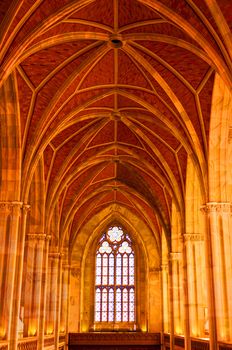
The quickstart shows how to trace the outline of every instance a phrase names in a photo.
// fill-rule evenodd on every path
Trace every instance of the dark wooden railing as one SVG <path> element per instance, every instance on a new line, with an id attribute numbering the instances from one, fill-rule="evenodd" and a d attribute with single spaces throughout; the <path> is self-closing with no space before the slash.
<path id="1" fill-rule="evenodd" d="M 160 350 L 161 342 L 161 338 L 159 333 L 128 332 L 116 333 L 117 332 L 112 333 L 108 332 L 103 333 L 97 332 L 93 333 L 69 333 L 69 350 L 105 349 L 116 350 L 124 349 L 131 350 L 129 349 L 138 350 L 152 350 Z"/>

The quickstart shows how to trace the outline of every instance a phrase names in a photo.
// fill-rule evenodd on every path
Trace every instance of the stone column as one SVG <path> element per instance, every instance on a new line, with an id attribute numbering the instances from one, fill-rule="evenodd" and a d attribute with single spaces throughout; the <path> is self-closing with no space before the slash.
<path id="1" fill-rule="evenodd" d="M 45 244 L 44 242 L 43 259 L 42 268 L 41 285 L 41 289 L 40 310 L 39 324 L 38 341 L 38 350 L 40 350 L 44 349 L 44 340 L 45 326 L 46 306 L 47 285 L 48 278 L 47 273 L 48 275 L 48 260 L 49 242 L 51 238 L 51 236 L 50 235 L 46 235 Z"/>
<path id="2" fill-rule="evenodd" d="M 184 306 L 183 308 L 184 318 L 183 331 L 185 338 L 185 348 L 186 350 L 190 350 L 191 348 L 190 328 L 189 327 L 189 308 L 188 287 L 187 266 L 187 252 L 182 238 L 181 242 L 182 252 L 182 269 L 181 273 L 182 277 L 182 286 L 181 284 L 182 296 L 183 302 Z"/>
<path id="3" fill-rule="evenodd" d="M 19 316 L 21 287 L 22 282 L 23 259 L 25 235 L 26 219 L 29 206 L 24 205 L 20 202 L 0 202 L 0 224 L 1 234 L 0 251 L 1 271 L 0 269 L 1 277 L 0 297 L 1 302 L 0 311 L 0 335 L 2 339 L 9 340 L 9 349 L 16 349 L 17 345 L 17 338 L 18 336 L 17 331 Z"/>
<path id="4" fill-rule="evenodd" d="M 166 333 L 170 332 L 169 331 L 169 321 L 168 317 L 169 313 L 168 296 L 168 263 L 164 264 L 161 265 L 162 277 L 162 294 L 163 302 L 162 300 L 163 314 L 163 331 Z"/>
<path id="5" fill-rule="evenodd" d="M 180 290 L 179 285 L 179 263 L 181 255 L 181 253 L 177 252 L 171 252 L 169 256 L 170 260 L 172 264 L 172 283 L 173 289 L 172 287 L 173 303 L 173 308 L 174 328 L 174 333 L 177 334 L 183 333 L 184 332 L 180 332 L 180 299 L 179 294 Z"/>
<path id="6" fill-rule="evenodd" d="M 231 316 L 232 301 L 231 280 L 232 276 L 231 241 L 230 227 L 231 219 L 231 203 L 211 202 L 206 204 L 204 209 L 207 214 L 207 218 L 209 225 L 209 250 L 210 264 L 212 276 L 212 289 L 210 289 L 210 294 L 212 301 L 212 303 L 215 307 L 215 314 L 209 315 L 215 319 L 211 323 L 214 321 L 215 325 L 214 327 L 215 331 L 215 344 L 217 344 L 216 339 L 224 341 L 231 341 Z M 217 348 L 212 345 L 212 350 Z"/>
<path id="7" fill-rule="evenodd" d="M 149 272 L 149 305 L 148 303 L 149 311 L 149 326 L 148 331 L 152 332 L 156 332 L 157 330 L 161 328 L 162 322 L 162 306 L 161 285 L 161 271 L 159 266 L 159 268 L 155 267 L 150 267 Z"/>
<path id="8" fill-rule="evenodd" d="M 24 278 L 25 276 L 24 287 L 24 331 L 23 333 L 24 337 L 27 337 L 35 335 L 36 331 L 36 329 L 32 328 L 32 311 L 34 291 L 34 271 L 35 257 L 35 253 L 36 241 L 33 234 L 28 234 L 26 237 L 25 250 L 24 263 L 25 267 Z"/>
<path id="9" fill-rule="evenodd" d="M 60 322 L 60 331 L 61 333 L 65 333 L 67 328 L 67 324 L 68 308 L 68 304 L 69 284 L 69 280 L 70 266 L 66 264 L 62 266 L 62 278 L 61 297 L 61 303 Z"/>
<path id="10" fill-rule="evenodd" d="M 47 276 L 50 278 L 49 285 L 47 291 L 46 311 L 47 315 L 46 332 L 48 334 L 54 334 L 54 337 L 57 337 L 57 324 L 56 322 L 58 318 L 59 320 L 59 296 L 60 266 L 61 261 L 60 260 L 61 256 L 59 252 L 55 252 L 53 253 L 49 253 L 48 262 L 49 275 Z"/>
<path id="11" fill-rule="evenodd" d="M 11 208 L 9 203 L 5 203 L 1 202 L 0 205 L 0 233 L 1 231 L 0 240 L 0 282 L 1 280 L 0 287 L 0 301 L 1 299 L 0 307 L 0 340 L 7 339 L 8 332 L 9 318 L 10 317 L 9 313 L 10 305 L 12 301 L 7 294 L 10 293 L 11 297 L 13 287 L 13 283 L 8 280 L 7 272 L 10 258 L 8 255 L 9 244 L 8 240 L 10 227 L 10 218 Z"/>
<path id="12" fill-rule="evenodd" d="M 201 261 L 196 261 L 196 256 L 200 248 L 200 245 L 203 240 L 203 236 L 199 234 L 191 234 L 187 233 L 189 234 L 184 234 L 184 241 L 186 249 L 187 267 L 188 291 L 189 310 L 190 326 L 190 331 L 192 336 L 197 337 L 201 335 L 201 328 L 199 322 L 199 306 L 200 300 L 198 300 L 199 295 L 200 291 L 199 292 L 200 285 L 199 281 L 202 276 L 200 274 L 202 273 L 201 268 Z"/>
<path id="13" fill-rule="evenodd" d="M 174 316 L 173 293 L 173 275 L 172 256 L 170 252 L 169 256 L 168 265 L 168 286 L 169 286 L 168 290 L 169 298 L 169 323 L 170 341 L 170 350 L 174 350 Z"/>
<path id="14" fill-rule="evenodd" d="M 27 235 L 27 244 L 26 259 L 26 274 L 24 304 L 24 322 L 25 326 L 24 331 L 24 336 L 33 336 L 38 335 L 39 329 L 39 324 L 41 304 L 42 283 L 43 263 L 44 247 L 46 238 L 46 234 L 40 233 L 31 233 Z"/>
<path id="15" fill-rule="evenodd" d="M 54 319 L 55 325 L 54 327 L 55 331 L 55 350 L 58 350 L 59 348 L 59 340 L 60 324 L 60 320 L 61 302 L 61 297 L 62 279 L 62 254 L 59 254 L 58 259 L 58 265 L 57 270 L 58 268 L 57 275 L 57 291 L 56 304 L 55 309 L 56 307 L 55 314 L 55 321 Z"/>
<path id="16" fill-rule="evenodd" d="M 216 323 L 215 304 L 215 300 L 213 270 L 212 245 L 211 240 L 211 225 L 213 225 L 215 215 L 210 215 L 212 207 L 206 205 L 201 208 L 201 212 L 205 214 L 206 231 L 205 232 L 205 254 L 206 258 L 205 262 L 206 266 L 207 290 L 208 309 L 209 325 L 209 332 L 210 350 L 217 350 L 217 327 Z M 212 213 L 215 211 L 213 209 Z"/>

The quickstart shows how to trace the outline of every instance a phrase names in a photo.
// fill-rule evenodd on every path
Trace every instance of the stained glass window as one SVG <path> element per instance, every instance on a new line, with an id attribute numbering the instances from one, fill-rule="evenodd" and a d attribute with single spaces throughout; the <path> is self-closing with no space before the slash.
<path id="1" fill-rule="evenodd" d="M 100 239 L 96 254 L 96 267 L 95 290 L 95 322 L 135 322 L 135 287 L 134 283 L 135 279 L 135 270 L 134 253 L 131 239 L 128 234 L 123 232 L 122 227 L 114 226 L 109 228 L 107 232 L 102 235 Z"/>

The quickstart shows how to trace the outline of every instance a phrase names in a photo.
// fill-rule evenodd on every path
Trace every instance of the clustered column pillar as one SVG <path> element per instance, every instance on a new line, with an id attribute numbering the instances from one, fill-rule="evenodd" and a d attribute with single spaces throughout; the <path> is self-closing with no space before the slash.
<path id="1" fill-rule="evenodd" d="M 23 259 L 24 244 L 25 238 L 26 217 L 29 206 L 24 205 L 20 202 L 0 202 L 0 229 L 1 233 L 0 238 L 0 296 L 1 303 L 0 306 L 0 340 L 9 340 L 9 349 L 16 349 L 17 345 L 17 331 L 20 303 L 20 296 L 22 281 Z"/>
<path id="2" fill-rule="evenodd" d="M 168 263 L 164 263 L 161 265 L 162 277 L 162 295 L 163 301 L 162 299 L 163 317 L 163 329 L 164 333 L 168 333 L 170 331 L 169 328 L 169 321 L 168 317 L 169 313 L 169 305 L 168 300 L 169 302 L 168 293 Z"/>
<path id="3" fill-rule="evenodd" d="M 203 241 L 204 240 L 203 235 L 199 234 L 191 234 L 187 233 L 189 234 L 184 234 L 184 241 L 186 249 L 187 268 L 188 290 L 189 311 L 190 325 L 190 331 L 192 336 L 204 336 L 203 331 L 204 320 L 203 309 L 203 303 L 205 299 L 202 290 L 201 280 L 204 273 L 204 263 L 202 260 L 202 256 L 204 256 Z"/>
<path id="4" fill-rule="evenodd" d="M 29 233 L 26 238 L 25 263 L 26 270 L 25 273 L 24 301 L 24 336 L 33 336 L 38 335 L 39 331 L 39 325 L 41 306 L 42 284 L 43 263 L 46 234 L 40 233 Z"/>
<path id="5" fill-rule="evenodd" d="M 209 246 L 210 248 L 208 252 L 209 256 L 209 264 L 211 275 L 213 288 L 209 288 L 212 307 L 211 317 L 210 338 L 214 340 L 215 346 L 211 346 L 212 349 L 216 349 L 217 342 L 216 339 L 223 341 L 231 341 L 230 337 L 232 324 L 231 316 L 232 308 L 232 287 L 231 283 L 232 273 L 231 238 L 230 235 L 231 213 L 231 203 L 211 202 L 206 204 L 204 210 L 207 215 L 207 218 L 209 230 Z"/>
<path id="6" fill-rule="evenodd" d="M 168 283 L 169 289 L 168 287 L 169 299 L 169 322 L 170 340 L 170 350 L 173 350 L 174 348 L 174 304 L 173 300 L 174 296 L 173 289 L 173 262 L 172 264 L 173 257 L 173 253 L 171 253 L 169 254 L 168 267 Z"/>
<path id="7" fill-rule="evenodd" d="M 189 315 L 189 304 L 188 285 L 188 280 L 187 261 L 187 251 L 184 242 L 183 238 L 181 242 L 182 244 L 182 272 L 183 280 L 182 278 L 183 297 L 184 309 L 183 307 L 184 315 L 184 326 L 185 344 L 185 348 L 186 350 L 190 350 L 191 348 L 190 328 Z"/>
<path id="8" fill-rule="evenodd" d="M 69 284 L 69 278 L 70 270 L 70 266 L 66 264 L 62 266 L 62 278 L 61 297 L 61 303 L 60 322 L 60 332 L 63 333 L 67 332 L 67 328 L 66 330 L 67 325 L 68 305 Z"/>
<path id="9" fill-rule="evenodd" d="M 46 235 L 44 246 L 43 257 L 42 271 L 41 282 L 41 291 L 40 312 L 39 322 L 38 343 L 38 350 L 40 350 L 44 349 L 44 339 L 45 329 L 46 309 L 46 303 L 47 287 L 47 283 L 48 277 L 47 279 L 48 271 L 48 260 L 49 242 L 51 238 L 51 236 L 50 235 Z"/>
<path id="10" fill-rule="evenodd" d="M 59 338 L 60 316 L 60 305 L 61 287 L 61 283 L 62 263 L 61 254 L 57 252 L 49 253 L 48 262 L 48 286 L 47 290 L 46 311 L 46 331 L 45 329 L 46 334 L 53 334 L 54 336 L 55 348 L 58 348 Z"/>
<path id="11" fill-rule="evenodd" d="M 169 256 L 172 266 L 172 288 L 173 308 L 174 329 L 174 333 L 178 334 L 180 333 L 184 333 L 181 331 L 180 310 L 180 303 L 179 292 L 180 294 L 179 277 L 180 269 L 179 265 L 181 254 L 182 253 L 176 252 L 171 252 Z"/>

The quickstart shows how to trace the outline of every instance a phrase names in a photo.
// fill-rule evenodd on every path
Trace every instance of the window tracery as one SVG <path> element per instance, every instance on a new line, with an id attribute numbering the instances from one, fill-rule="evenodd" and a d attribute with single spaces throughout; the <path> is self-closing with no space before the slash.
<path id="1" fill-rule="evenodd" d="M 96 254 L 95 294 L 95 322 L 135 322 L 135 260 L 132 242 L 128 234 L 125 233 L 120 226 L 114 226 L 109 228 L 107 232 L 102 235 L 99 241 Z"/>

